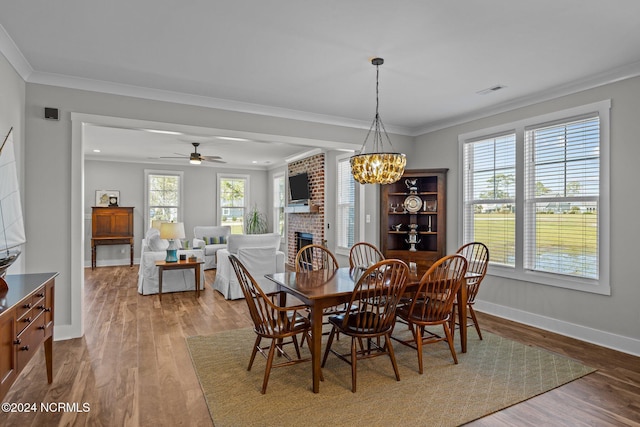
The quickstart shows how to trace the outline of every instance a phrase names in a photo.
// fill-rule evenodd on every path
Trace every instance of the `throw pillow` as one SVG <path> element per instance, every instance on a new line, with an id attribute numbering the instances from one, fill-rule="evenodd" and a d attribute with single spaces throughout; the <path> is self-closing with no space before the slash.
<path id="1" fill-rule="evenodd" d="M 214 236 L 208 237 L 210 236 L 206 236 L 201 239 L 205 241 L 205 244 L 226 244 L 226 237 L 224 236 Z"/>
<path id="2" fill-rule="evenodd" d="M 160 239 L 159 234 L 160 233 L 156 234 L 152 234 L 149 238 L 148 242 L 147 243 L 148 245 L 150 250 L 155 252 L 158 251 L 166 251 L 169 245 L 169 242 L 165 239 Z"/>
<path id="3" fill-rule="evenodd" d="M 191 241 L 188 240 L 188 239 L 185 239 L 181 240 L 181 248 L 186 250 L 191 248 Z"/>

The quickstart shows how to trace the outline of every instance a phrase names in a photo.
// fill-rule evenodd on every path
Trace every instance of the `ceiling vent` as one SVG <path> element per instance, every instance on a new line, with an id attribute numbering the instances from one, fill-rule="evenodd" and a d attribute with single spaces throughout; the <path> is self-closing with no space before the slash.
<path id="1" fill-rule="evenodd" d="M 499 84 L 498 84 L 491 87 L 481 90 L 477 92 L 476 93 L 480 95 L 485 95 L 496 92 L 505 88 L 506 88 L 506 86 Z"/>

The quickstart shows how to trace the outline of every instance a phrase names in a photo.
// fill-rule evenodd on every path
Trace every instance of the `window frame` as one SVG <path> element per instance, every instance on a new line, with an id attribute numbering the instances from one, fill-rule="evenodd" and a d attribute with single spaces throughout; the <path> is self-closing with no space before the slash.
<path id="1" fill-rule="evenodd" d="M 242 221 L 242 232 L 239 234 L 245 234 L 244 225 L 245 217 L 251 204 L 250 193 L 250 175 L 244 174 L 218 173 L 217 176 L 217 183 L 216 187 L 217 191 L 217 203 L 218 225 L 226 225 L 222 223 L 222 210 L 228 207 L 223 207 L 221 201 L 221 184 L 223 180 L 228 179 L 236 180 L 241 179 L 245 181 L 244 203 Z M 237 209 L 237 206 L 233 207 Z"/>
<path id="2" fill-rule="evenodd" d="M 149 180 L 150 176 L 175 176 L 179 177 L 178 196 L 177 217 L 176 222 L 182 222 L 183 214 L 184 188 L 184 172 L 175 170 L 166 170 L 144 169 L 144 189 L 145 211 L 144 218 L 146 225 L 146 229 L 151 228 L 150 209 L 151 207 L 149 199 Z M 169 208 L 174 206 L 165 206 Z"/>
<path id="3" fill-rule="evenodd" d="M 459 182 L 458 187 L 458 200 L 460 208 L 458 212 L 458 233 L 460 245 L 465 242 L 465 182 L 467 178 L 464 154 L 465 144 L 502 134 L 513 132 L 516 136 L 516 219 L 515 242 L 515 267 L 490 264 L 487 274 L 494 276 L 563 288 L 605 295 L 611 295 L 610 278 L 610 128 L 610 116 L 611 100 L 609 99 L 546 114 L 458 135 Z M 525 139 L 527 130 L 549 124 L 568 121 L 596 112 L 600 122 L 600 140 L 598 237 L 599 278 L 590 279 L 559 274 L 525 269 L 524 262 L 526 240 L 525 231 L 526 200 L 525 175 L 528 166 L 525 163 Z"/>

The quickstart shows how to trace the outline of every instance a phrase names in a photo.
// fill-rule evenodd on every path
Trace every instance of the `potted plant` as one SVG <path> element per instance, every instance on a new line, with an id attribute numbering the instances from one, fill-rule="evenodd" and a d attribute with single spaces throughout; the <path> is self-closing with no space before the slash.
<path id="1" fill-rule="evenodd" d="M 265 215 L 258 209 L 257 205 L 254 205 L 247 214 L 245 218 L 245 234 L 263 234 L 267 232 L 267 220 Z"/>

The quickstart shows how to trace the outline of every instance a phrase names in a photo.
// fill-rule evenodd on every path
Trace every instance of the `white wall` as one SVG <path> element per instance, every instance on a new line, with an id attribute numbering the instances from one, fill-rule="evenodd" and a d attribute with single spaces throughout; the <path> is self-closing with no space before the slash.
<path id="1" fill-rule="evenodd" d="M 18 178 L 22 200 L 23 211 L 24 213 L 25 179 L 24 154 L 25 152 L 24 123 L 25 97 L 25 83 L 6 60 L 4 56 L 0 54 L 0 146 L 9 131 L 13 126 L 12 136 L 14 144 L 14 151 L 18 173 Z M 26 247 L 22 249 L 23 253 L 8 270 L 8 274 L 19 274 L 25 272 Z"/>
<path id="2" fill-rule="evenodd" d="M 366 134 L 366 129 L 356 129 L 192 106 L 29 83 L 26 87 L 25 118 L 27 145 L 25 156 L 26 185 L 25 191 L 27 246 L 29 253 L 26 267 L 32 271 L 60 271 L 56 288 L 56 339 L 82 335 L 82 292 L 85 239 L 84 222 L 86 194 L 96 189 L 84 186 L 84 163 L 81 159 L 81 127 L 71 120 L 71 114 L 104 116 L 245 131 L 302 139 L 321 148 L 328 148 L 336 142 L 359 148 Z M 60 121 L 43 120 L 44 106 L 60 109 Z"/>
<path id="3" fill-rule="evenodd" d="M 611 297 L 489 276 L 484 281 L 479 294 L 477 307 L 493 313 L 611 347 L 640 355 L 640 311 L 637 306 L 640 301 L 640 281 L 637 274 L 637 243 L 640 239 L 640 223 L 637 218 L 640 207 L 637 186 L 639 176 L 638 171 L 640 123 L 640 78 L 633 78 L 564 97 L 416 137 L 415 158 L 410 159 L 412 167 L 449 167 L 447 198 L 447 252 L 455 251 L 460 243 L 458 232 L 458 185 L 460 172 L 458 165 L 458 135 L 476 130 L 607 99 L 612 99 L 611 118 L 611 249 Z"/>
<path id="4" fill-rule="evenodd" d="M 120 190 L 119 206 L 134 207 L 134 257 L 137 263 L 140 255 L 140 242 L 149 226 L 144 224 L 144 169 L 179 171 L 183 171 L 183 216 L 181 220 L 184 224 L 187 238 L 193 238 L 193 228 L 197 225 L 214 225 L 218 224 L 217 211 L 217 173 L 244 174 L 250 176 L 249 201 L 251 207 L 255 203 L 265 214 L 270 208 L 267 204 L 271 202 L 267 188 L 267 171 L 251 170 L 203 166 L 192 166 L 187 164 L 179 166 L 89 160 L 85 162 L 84 199 L 85 226 L 84 235 L 85 240 L 84 257 L 85 266 L 90 266 L 91 207 L 95 205 L 95 190 Z M 97 265 L 129 265 L 129 251 L 124 245 L 118 246 L 102 246 L 98 248 Z M 120 252 L 125 248 L 125 254 Z"/>

